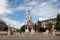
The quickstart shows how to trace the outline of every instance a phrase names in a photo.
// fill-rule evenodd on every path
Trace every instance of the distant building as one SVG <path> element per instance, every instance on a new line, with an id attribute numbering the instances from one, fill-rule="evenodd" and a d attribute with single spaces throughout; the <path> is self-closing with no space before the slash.
<path id="1" fill-rule="evenodd" d="M 8 26 L 8 36 L 10 36 L 15 33 L 17 29 L 13 27 L 12 28 L 9 24 Z"/>
<path id="2" fill-rule="evenodd" d="M 54 27 L 55 27 L 56 23 L 56 18 L 54 18 L 50 19 L 41 21 L 41 26 L 45 28 L 46 28 L 49 22 L 51 22 Z"/>
<path id="3" fill-rule="evenodd" d="M 13 27 L 12 28 L 9 24 L 8 27 L 12 32 L 16 32 L 17 29 Z"/>

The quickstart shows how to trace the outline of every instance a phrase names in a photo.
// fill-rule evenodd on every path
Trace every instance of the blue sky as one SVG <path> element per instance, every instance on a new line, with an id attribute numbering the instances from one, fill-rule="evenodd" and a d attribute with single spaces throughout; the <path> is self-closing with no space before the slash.
<path id="1" fill-rule="evenodd" d="M 60 12 L 60 0 L 0 0 L 0 10 L 1 8 L 0 13 L 0 18 L 5 22 L 6 22 L 7 25 L 11 25 L 11 27 L 20 28 L 26 21 L 26 19 L 27 15 L 29 9 L 30 11 L 30 13 L 32 16 L 34 24 L 37 20 L 43 21 L 41 20 L 46 20 L 51 18 L 55 18 L 58 12 L 59 14 Z"/>

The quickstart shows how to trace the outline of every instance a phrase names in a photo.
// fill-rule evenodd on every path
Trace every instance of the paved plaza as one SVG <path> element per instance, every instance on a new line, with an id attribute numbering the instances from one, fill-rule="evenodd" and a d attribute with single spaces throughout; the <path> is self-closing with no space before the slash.
<path id="1" fill-rule="evenodd" d="M 0 37 L 0 40 L 60 40 L 60 37 Z"/>

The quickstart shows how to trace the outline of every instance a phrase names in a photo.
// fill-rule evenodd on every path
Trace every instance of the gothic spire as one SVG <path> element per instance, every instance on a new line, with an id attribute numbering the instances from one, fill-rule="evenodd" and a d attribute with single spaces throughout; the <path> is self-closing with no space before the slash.
<path id="1" fill-rule="evenodd" d="M 28 10 L 28 15 L 30 15 L 30 10 Z"/>
<path id="2" fill-rule="evenodd" d="M 27 20 L 33 21 L 32 20 L 32 16 L 30 14 L 30 10 L 28 10 Z"/>

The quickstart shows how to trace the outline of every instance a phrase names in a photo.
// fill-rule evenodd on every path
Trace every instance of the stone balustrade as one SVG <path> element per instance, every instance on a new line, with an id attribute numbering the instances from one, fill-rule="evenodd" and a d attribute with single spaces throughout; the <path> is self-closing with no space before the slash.
<path id="1" fill-rule="evenodd" d="M 6 31 L 0 31 L 0 35 L 7 35 L 9 33 Z"/>

